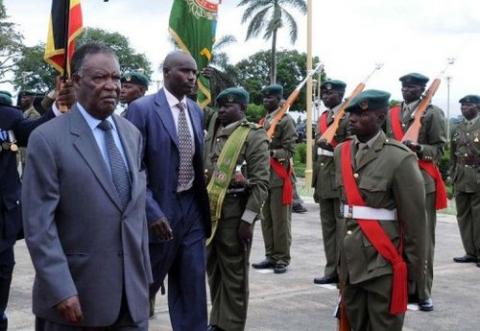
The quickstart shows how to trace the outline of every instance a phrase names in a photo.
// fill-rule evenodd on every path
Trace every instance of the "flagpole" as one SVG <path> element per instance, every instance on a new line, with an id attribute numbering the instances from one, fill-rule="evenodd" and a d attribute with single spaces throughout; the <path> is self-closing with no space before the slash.
<path id="1" fill-rule="evenodd" d="M 307 81 L 306 94 L 306 108 L 307 113 L 306 128 L 306 158 L 305 181 L 305 189 L 309 190 L 311 188 L 312 180 L 312 135 L 312 77 Z M 307 72 L 312 72 L 312 0 L 307 0 Z"/>
<path id="2" fill-rule="evenodd" d="M 70 1 L 72 0 L 65 0 L 65 13 L 64 18 L 65 16 L 64 27 L 64 61 L 63 68 L 64 70 L 62 78 L 64 82 L 67 80 L 69 71 L 68 68 L 69 62 L 68 58 L 69 56 L 68 51 L 69 53 L 69 37 L 70 7 Z"/>

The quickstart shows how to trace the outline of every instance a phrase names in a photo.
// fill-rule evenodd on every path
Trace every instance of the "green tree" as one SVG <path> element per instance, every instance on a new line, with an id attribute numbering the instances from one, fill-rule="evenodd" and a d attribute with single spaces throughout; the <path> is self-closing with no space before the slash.
<path id="1" fill-rule="evenodd" d="M 12 81 L 5 76 L 11 72 L 15 69 L 15 59 L 21 51 L 23 38 L 22 34 L 15 30 L 15 24 L 8 21 L 7 12 L 2 0 L 0 0 L 0 83 L 10 82 Z"/>
<path id="2" fill-rule="evenodd" d="M 119 59 L 122 73 L 135 70 L 143 69 L 145 74 L 150 77 L 152 73 L 151 63 L 148 60 L 145 54 L 141 53 L 136 53 L 134 49 L 130 45 L 129 39 L 117 32 L 109 32 L 102 29 L 94 28 L 85 28 L 77 41 L 77 47 L 91 41 L 95 41 L 102 42 L 114 49 Z"/>
<path id="3" fill-rule="evenodd" d="M 32 47 L 22 47 L 21 55 L 15 63 L 14 76 L 13 83 L 16 89 L 21 89 L 32 90 L 43 93 L 47 92 L 55 88 L 55 78 L 57 74 L 56 70 L 50 65 L 43 60 L 45 44 L 41 43 Z"/>
<path id="4" fill-rule="evenodd" d="M 250 98 L 251 102 L 259 105 L 263 102 L 261 93 L 261 89 L 265 86 L 269 84 L 268 74 L 271 63 L 271 59 L 269 51 L 260 51 L 243 60 L 236 64 L 235 68 L 234 79 L 236 85 L 243 86 L 246 90 L 250 92 Z M 293 50 L 283 50 L 278 53 L 278 83 L 284 87 L 284 97 L 286 98 L 306 76 L 306 54 Z M 292 105 L 291 110 L 305 111 L 306 107 L 305 101 L 306 99 L 305 89 L 303 89 L 300 94 L 296 102 Z M 319 62 L 319 58 L 314 56 L 313 61 L 315 67 Z"/>
<path id="5" fill-rule="evenodd" d="M 262 32 L 264 32 L 263 36 L 264 40 L 272 40 L 271 52 L 270 83 L 276 83 L 277 75 L 277 61 L 276 57 L 277 39 L 278 30 L 284 26 L 288 26 L 291 43 L 293 43 L 297 40 L 298 28 L 295 20 L 291 13 L 284 8 L 288 6 L 295 8 L 305 15 L 307 11 L 306 0 L 241 0 L 237 6 L 246 6 L 242 19 L 242 23 L 249 21 L 247 29 L 247 33 L 246 40 L 257 36 Z"/>

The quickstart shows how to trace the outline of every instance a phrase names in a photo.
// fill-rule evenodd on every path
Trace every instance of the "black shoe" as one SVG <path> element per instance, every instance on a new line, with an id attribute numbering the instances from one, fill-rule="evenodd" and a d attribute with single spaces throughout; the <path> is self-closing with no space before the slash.
<path id="1" fill-rule="evenodd" d="M 225 330 L 215 325 L 209 325 L 207 329 L 207 331 L 225 331 Z"/>
<path id="2" fill-rule="evenodd" d="M 461 257 L 454 257 L 453 260 L 454 262 L 459 263 L 474 263 L 478 262 L 478 260 L 475 256 L 469 255 L 468 254 Z"/>
<path id="3" fill-rule="evenodd" d="M 279 274 L 281 274 L 287 272 L 287 265 L 283 264 L 276 264 L 274 267 L 274 273 Z"/>
<path id="4" fill-rule="evenodd" d="M 419 310 L 427 312 L 433 311 L 434 309 L 433 302 L 431 298 L 430 298 L 423 300 L 419 300 L 418 302 Z"/>
<path id="5" fill-rule="evenodd" d="M 338 280 L 338 276 L 334 275 L 336 276 L 327 277 L 327 276 L 322 277 L 314 278 L 313 282 L 315 283 L 313 284 L 329 284 L 338 283 L 339 279 Z"/>
<path id="6" fill-rule="evenodd" d="M 419 300 L 417 294 L 412 294 L 408 295 L 408 303 L 418 304 Z"/>
<path id="7" fill-rule="evenodd" d="M 258 269 L 267 269 L 274 268 L 275 265 L 274 262 L 271 261 L 266 259 L 258 263 L 253 263 L 252 266 L 253 268 Z"/>
<path id="8" fill-rule="evenodd" d="M 301 204 L 294 204 L 292 207 L 292 212 L 297 213 L 305 213 L 309 211 Z"/>
<path id="9" fill-rule="evenodd" d="M 477 267 L 479 267 L 480 269 L 480 262 L 478 262 L 476 263 Z"/>

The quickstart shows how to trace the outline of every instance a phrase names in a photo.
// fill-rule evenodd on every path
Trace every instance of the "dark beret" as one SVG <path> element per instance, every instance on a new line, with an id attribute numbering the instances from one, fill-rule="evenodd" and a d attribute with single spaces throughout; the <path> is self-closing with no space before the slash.
<path id="1" fill-rule="evenodd" d="M 148 88 L 149 84 L 149 80 L 147 76 L 139 72 L 134 71 L 136 72 L 128 72 L 124 74 L 121 78 L 121 82 L 124 83 L 124 82 L 143 86 L 147 88 Z"/>
<path id="2" fill-rule="evenodd" d="M 323 90 L 337 90 L 344 91 L 346 87 L 346 83 L 340 80 L 327 79 L 327 80 L 322 83 L 321 88 Z"/>
<path id="3" fill-rule="evenodd" d="M 263 96 L 269 96 L 276 95 L 283 96 L 283 88 L 281 85 L 277 84 L 273 84 L 263 88 L 261 92 L 262 92 Z"/>
<path id="4" fill-rule="evenodd" d="M 480 96 L 476 95 L 467 95 L 465 96 L 459 100 L 459 103 L 467 103 L 480 104 Z"/>
<path id="5" fill-rule="evenodd" d="M 346 108 L 346 112 L 358 112 L 370 110 L 376 110 L 390 107 L 389 104 L 390 93 L 384 91 L 376 90 L 366 90 L 362 92 L 351 101 L 350 105 Z"/>
<path id="6" fill-rule="evenodd" d="M 222 104 L 227 102 L 230 103 L 244 104 L 248 104 L 249 100 L 249 94 L 244 88 L 240 87 L 231 87 L 233 88 L 228 88 L 224 90 L 217 96 L 216 100 L 218 104 Z"/>
<path id="7" fill-rule="evenodd" d="M 400 81 L 404 84 L 411 84 L 416 85 L 425 86 L 429 80 L 430 79 L 426 76 L 419 73 L 409 73 L 399 78 Z"/>

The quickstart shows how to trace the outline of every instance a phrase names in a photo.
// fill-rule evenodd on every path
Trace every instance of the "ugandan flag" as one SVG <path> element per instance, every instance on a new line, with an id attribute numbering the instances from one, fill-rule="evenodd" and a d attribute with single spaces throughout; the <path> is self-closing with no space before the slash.
<path id="1" fill-rule="evenodd" d="M 70 61 L 73 55 L 75 48 L 74 40 L 81 33 L 83 28 L 82 14 L 80 0 L 52 0 L 51 15 L 49 25 L 47 41 L 44 56 L 44 60 L 52 66 L 63 75 L 65 64 L 67 67 L 67 72 L 70 76 Z M 67 61 L 65 58 L 65 48 L 67 48 Z M 68 29 L 68 34 L 66 33 Z"/>

